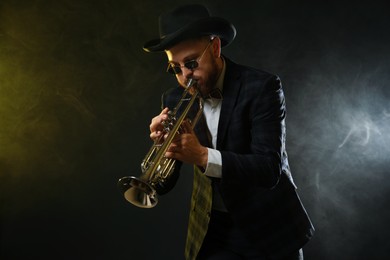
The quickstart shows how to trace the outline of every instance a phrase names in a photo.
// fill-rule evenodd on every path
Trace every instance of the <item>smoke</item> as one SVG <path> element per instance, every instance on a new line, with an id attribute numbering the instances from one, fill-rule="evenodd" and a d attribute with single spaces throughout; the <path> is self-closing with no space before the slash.
<path id="1" fill-rule="evenodd" d="M 174 191 L 162 199 L 160 208 L 146 212 L 128 206 L 116 189 L 116 179 L 125 175 L 138 175 L 139 163 L 149 147 L 148 124 L 159 108 L 160 94 L 175 82 L 163 74 L 165 60 L 163 56 L 143 53 L 141 47 L 145 41 L 157 37 L 157 14 L 177 5 L 179 1 L 147 1 L 135 4 L 130 1 L 4 1 L 0 3 L 0 161 L 0 253 L 10 258 L 53 255 L 63 251 L 63 256 L 120 258 L 133 251 L 133 257 L 155 259 L 163 255 L 171 259 L 181 259 L 184 246 L 188 204 L 191 190 L 191 169 L 187 169 Z M 287 102 L 287 150 L 292 171 L 301 198 L 317 230 L 315 237 L 304 249 L 307 259 L 379 259 L 390 254 L 388 241 L 390 184 L 387 180 L 390 162 L 390 61 L 389 18 L 386 8 L 375 1 L 348 3 L 341 1 L 314 2 L 310 1 L 253 1 L 249 3 L 221 0 L 208 4 L 214 15 L 228 18 L 236 26 L 238 33 L 234 42 L 222 51 L 236 62 L 273 72 L 282 78 Z M 148 250 L 151 234 L 165 234 L 154 238 L 155 250 Z M 47 245 L 43 253 L 41 244 Z"/>
<path id="2" fill-rule="evenodd" d="M 322 245 L 321 259 L 351 259 L 345 256 L 363 257 L 381 257 L 386 250 L 387 244 L 383 229 L 388 225 L 384 219 L 390 215 L 388 207 L 390 185 L 386 180 L 390 163 L 390 117 L 389 90 L 390 80 L 388 70 L 390 64 L 381 51 L 372 51 L 362 56 L 357 46 L 355 55 L 341 46 L 339 49 L 323 50 L 319 56 L 320 62 L 307 70 L 302 80 L 293 81 L 294 85 L 287 88 L 288 127 L 288 150 L 293 173 L 298 180 L 299 191 L 317 229 L 317 237 L 314 242 Z M 363 248 L 371 247 L 375 253 L 368 254 Z M 308 253 L 312 252 L 309 244 Z M 381 215 L 373 214 L 381 211 Z M 376 58 L 382 56 L 381 60 Z"/>

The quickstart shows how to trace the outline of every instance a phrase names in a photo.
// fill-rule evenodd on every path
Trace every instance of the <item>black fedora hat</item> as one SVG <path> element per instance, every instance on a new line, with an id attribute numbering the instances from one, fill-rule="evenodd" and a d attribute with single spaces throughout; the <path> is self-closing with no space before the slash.
<path id="1" fill-rule="evenodd" d="M 148 52 L 158 52 L 163 51 L 169 48 L 183 40 L 208 35 L 215 35 L 220 37 L 222 48 L 232 42 L 236 34 L 236 30 L 233 24 L 222 18 L 216 17 L 212 17 L 205 6 L 197 4 L 192 5 L 186 5 L 178 7 L 175 9 L 166 13 L 161 14 L 159 18 L 159 24 L 160 38 L 149 41 L 144 44 L 143 49 Z"/>

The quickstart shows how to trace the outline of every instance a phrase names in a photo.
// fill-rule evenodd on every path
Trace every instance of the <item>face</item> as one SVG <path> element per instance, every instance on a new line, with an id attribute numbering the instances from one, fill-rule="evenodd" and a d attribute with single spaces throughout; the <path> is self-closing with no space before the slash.
<path id="1" fill-rule="evenodd" d="M 214 87 L 219 76 L 222 70 L 222 61 L 220 55 L 220 39 L 217 37 L 212 40 L 206 36 L 204 38 L 184 41 L 177 44 L 168 50 L 166 51 L 168 62 L 174 66 L 180 66 L 181 72 L 176 75 L 177 80 L 182 87 L 186 86 L 186 82 L 190 78 L 196 79 L 198 88 L 202 94 L 206 94 Z M 192 60 L 196 60 L 198 63 L 198 67 L 191 69 L 184 66 L 185 63 Z"/>

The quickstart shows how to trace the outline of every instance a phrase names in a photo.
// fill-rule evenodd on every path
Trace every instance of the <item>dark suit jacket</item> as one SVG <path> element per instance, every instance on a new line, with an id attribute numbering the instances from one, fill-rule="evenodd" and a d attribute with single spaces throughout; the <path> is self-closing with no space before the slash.
<path id="1" fill-rule="evenodd" d="M 226 58 L 226 70 L 223 89 L 223 98 L 218 128 L 217 147 L 222 156 L 222 178 L 220 182 L 220 191 L 225 204 L 235 222 L 257 246 L 263 252 L 276 259 L 285 256 L 300 248 L 312 237 L 314 229 L 296 192 L 296 187 L 291 176 L 285 146 L 286 133 L 285 128 L 285 120 L 286 112 L 284 96 L 279 78 L 266 72 L 236 64 Z M 183 89 L 179 87 L 167 92 L 163 97 L 163 106 L 174 107 Z M 157 192 L 164 193 L 173 187 L 179 174 L 180 163 L 178 163 L 171 182 Z M 201 128 L 205 126 L 201 123 L 194 129 L 203 140 Z"/>

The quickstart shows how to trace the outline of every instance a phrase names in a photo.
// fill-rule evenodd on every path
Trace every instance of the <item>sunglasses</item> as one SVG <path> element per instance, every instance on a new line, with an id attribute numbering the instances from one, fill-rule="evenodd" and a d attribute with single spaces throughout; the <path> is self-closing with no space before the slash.
<path id="1" fill-rule="evenodd" d="M 204 50 L 199 58 L 197 59 L 190 60 L 184 63 L 185 64 L 181 66 L 179 65 L 175 65 L 171 63 L 168 64 L 167 71 L 168 72 L 175 75 L 178 74 L 182 73 L 182 69 L 180 68 L 184 68 L 184 67 L 190 70 L 193 70 L 197 68 L 201 59 L 210 45 L 214 38 L 212 38 Z"/>

